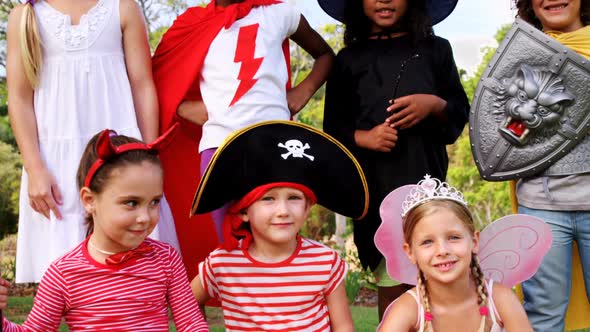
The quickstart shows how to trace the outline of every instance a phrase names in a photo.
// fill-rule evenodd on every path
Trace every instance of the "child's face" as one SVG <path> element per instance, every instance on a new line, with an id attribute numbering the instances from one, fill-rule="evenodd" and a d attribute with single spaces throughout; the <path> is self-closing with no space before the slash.
<path id="1" fill-rule="evenodd" d="M 87 212 L 93 216 L 94 226 L 93 242 L 105 251 L 118 252 L 132 249 L 141 244 L 144 240 L 154 229 L 159 219 L 159 204 L 163 194 L 163 176 L 161 167 L 150 162 L 145 161 L 140 164 L 129 165 L 117 168 L 112 171 L 101 193 L 94 193 L 83 187 L 81 194 L 82 201 Z"/>
<path id="2" fill-rule="evenodd" d="M 535 14 L 543 26 L 543 30 L 551 30 L 565 32 L 571 32 L 579 29 L 583 27 L 581 20 L 581 0 L 530 0 Z"/>
<path id="3" fill-rule="evenodd" d="M 281 245 L 291 243 L 295 238 L 307 217 L 311 207 L 302 191 L 288 187 L 278 187 L 269 190 L 258 200 L 247 208 L 241 217 L 245 222 L 249 222 L 254 242 L 258 244 L 266 243 L 272 245 Z"/>
<path id="4" fill-rule="evenodd" d="M 447 209 L 440 209 L 420 220 L 415 227 L 411 239 L 411 245 L 404 243 L 404 250 L 410 259 L 425 275 L 427 279 L 445 283 L 453 282 L 469 274 L 472 253 L 476 253 L 478 249 L 479 233 L 471 234 L 462 221 L 451 211 Z"/>
<path id="5" fill-rule="evenodd" d="M 392 27 L 396 24 L 400 22 L 407 9 L 407 0 L 363 0 L 363 5 L 365 14 L 371 22 L 372 26 L 372 32 L 379 32 Z"/>

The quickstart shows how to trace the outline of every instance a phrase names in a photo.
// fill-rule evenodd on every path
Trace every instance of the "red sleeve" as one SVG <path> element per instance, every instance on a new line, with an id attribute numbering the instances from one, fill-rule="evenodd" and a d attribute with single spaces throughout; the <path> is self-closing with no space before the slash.
<path id="1" fill-rule="evenodd" d="M 41 280 L 37 293 L 35 297 L 33 307 L 22 327 L 3 318 L 3 332 L 40 332 L 57 331 L 61 322 L 65 307 L 65 281 L 55 264 L 51 264 Z"/>
<path id="2" fill-rule="evenodd" d="M 325 296 L 329 295 L 343 282 L 345 278 L 347 273 L 348 267 L 345 261 L 341 259 L 337 252 L 333 252 L 332 268 L 331 268 L 329 281 L 324 292 Z"/>
<path id="3" fill-rule="evenodd" d="M 200 310 L 197 302 L 192 293 L 185 270 L 179 255 L 174 249 L 170 248 L 171 277 L 169 280 L 167 297 L 174 321 L 179 332 L 186 331 L 209 331 L 208 326 Z"/>

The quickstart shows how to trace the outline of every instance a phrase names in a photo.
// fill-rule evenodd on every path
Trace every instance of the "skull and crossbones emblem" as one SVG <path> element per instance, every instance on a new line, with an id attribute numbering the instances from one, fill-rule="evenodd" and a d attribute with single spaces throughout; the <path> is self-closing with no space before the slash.
<path id="1" fill-rule="evenodd" d="M 314 156 L 309 155 L 304 152 L 305 150 L 310 148 L 309 144 L 305 142 L 305 145 L 300 141 L 296 139 L 292 139 L 282 143 L 278 143 L 278 147 L 285 148 L 288 152 L 281 154 L 282 159 L 286 159 L 290 156 L 297 158 L 301 158 L 305 157 L 312 161 L 314 160 Z"/>

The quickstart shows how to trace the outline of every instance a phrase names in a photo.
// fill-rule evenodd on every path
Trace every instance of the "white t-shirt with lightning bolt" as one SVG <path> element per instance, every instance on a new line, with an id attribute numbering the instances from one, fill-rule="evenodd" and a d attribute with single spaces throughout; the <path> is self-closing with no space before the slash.
<path id="1" fill-rule="evenodd" d="M 297 30 L 302 14 L 292 5 L 284 3 L 274 5 L 254 7 L 248 15 L 234 22 L 229 29 L 222 28 L 211 44 L 202 69 L 200 81 L 201 94 L 208 111 L 208 119 L 203 128 L 199 151 L 218 147 L 228 135 L 234 131 L 259 122 L 270 120 L 287 120 L 291 118 L 286 99 L 286 86 L 288 78 L 288 70 L 282 46 L 284 40 L 288 38 Z"/>

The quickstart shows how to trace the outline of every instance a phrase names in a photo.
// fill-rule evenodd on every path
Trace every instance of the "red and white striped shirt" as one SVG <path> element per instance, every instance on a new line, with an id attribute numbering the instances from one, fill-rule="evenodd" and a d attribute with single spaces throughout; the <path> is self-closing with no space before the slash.
<path id="1" fill-rule="evenodd" d="M 178 331 L 209 331 L 191 291 L 185 269 L 177 252 L 170 245 L 151 239 L 144 240 L 155 249 L 151 252 L 135 258 L 116 266 L 100 264 L 90 257 L 87 247 L 87 240 L 51 264 L 42 279 L 34 301 L 33 308 L 24 324 L 20 326 L 3 319 L 3 328 L 5 332 L 36 331 L 57 331 L 63 316 L 70 331 L 168 331 L 168 307 L 169 305 Z"/>
<path id="2" fill-rule="evenodd" d="M 298 244 L 294 253 L 285 261 L 277 263 L 265 263 L 257 261 L 245 250 L 237 249 L 230 252 L 220 249 L 213 251 L 206 260 L 199 265 L 199 277 L 204 288 L 210 296 L 222 302 L 226 331 L 330 331 L 331 327 L 326 299 L 344 279 L 347 271 L 347 265 L 333 249 L 314 241 L 298 237 Z"/>

